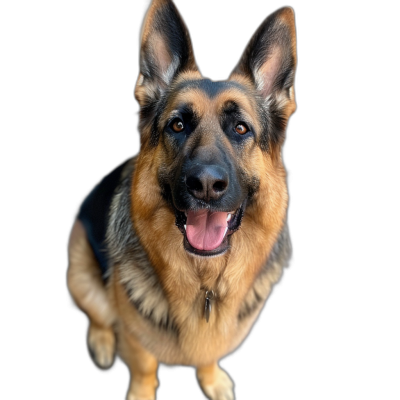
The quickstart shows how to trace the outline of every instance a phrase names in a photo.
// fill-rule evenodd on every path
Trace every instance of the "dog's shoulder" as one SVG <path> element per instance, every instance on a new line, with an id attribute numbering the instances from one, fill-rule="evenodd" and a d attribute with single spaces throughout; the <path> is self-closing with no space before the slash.
<path id="1" fill-rule="evenodd" d="M 132 215 L 132 196 L 131 196 L 133 176 L 136 160 L 134 159 L 127 167 L 125 175 L 115 193 L 111 203 L 106 238 L 110 269 L 118 269 L 118 280 L 132 305 L 142 318 L 161 330 L 176 334 L 178 329 L 169 312 L 169 305 L 159 279 L 149 259 L 148 255 L 142 245 L 134 227 Z"/>
<path id="2" fill-rule="evenodd" d="M 287 221 L 285 220 L 284 224 L 274 245 L 270 254 L 263 267 L 260 271 L 253 284 L 243 301 L 239 310 L 238 319 L 242 321 L 253 315 L 258 308 L 266 301 L 271 291 L 273 286 L 282 276 L 283 269 L 289 265 L 289 262 L 292 255 L 292 246 Z"/>
<path id="3" fill-rule="evenodd" d="M 110 204 L 107 225 L 106 240 L 110 264 L 124 263 L 126 260 L 137 261 L 143 260 L 142 256 L 144 251 L 141 246 L 133 225 L 132 218 L 131 196 L 133 175 L 135 170 L 136 161 L 137 157 L 133 157 L 127 164 L 118 186 L 115 191 Z"/>

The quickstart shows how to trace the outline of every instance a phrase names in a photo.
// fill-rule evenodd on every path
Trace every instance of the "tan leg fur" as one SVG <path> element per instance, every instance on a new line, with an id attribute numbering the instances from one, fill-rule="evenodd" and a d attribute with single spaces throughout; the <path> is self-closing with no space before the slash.
<path id="1" fill-rule="evenodd" d="M 127 400 L 155 400 L 155 391 L 158 386 L 157 373 L 158 363 L 155 357 L 141 346 L 137 339 L 120 324 L 118 337 L 119 341 L 118 346 L 119 354 L 125 362 L 130 370 L 131 378 L 130 384 L 127 396 Z"/>
<path id="2" fill-rule="evenodd" d="M 67 281 L 70 292 L 76 303 L 89 316 L 88 345 L 93 360 L 100 368 L 108 368 L 113 364 L 116 347 L 116 339 L 114 330 L 117 319 L 115 308 L 111 299 L 112 293 L 107 291 L 102 279 L 100 268 L 88 241 L 83 225 L 77 220 L 74 224 L 71 234 L 68 251 L 69 255 L 69 264 L 67 276 Z M 134 336 L 125 330 L 121 323 L 118 330 L 118 348 L 120 356 L 129 367 L 131 375 L 131 381 L 126 400 L 155 400 L 155 390 L 158 385 L 156 373 L 158 366 L 156 359 L 141 346 Z"/>
<path id="3" fill-rule="evenodd" d="M 96 260 L 87 238 L 83 225 L 77 220 L 74 224 L 71 232 L 68 250 L 69 260 L 69 264 L 67 276 L 67 282 L 69 290 L 77 305 L 88 315 L 90 323 L 88 334 L 88 344 L 90 352 L 94 362 L 101 368 L 109 368 L 113 363 L 115 351 L 115 334 L 112 326 L 116 318 L 116 314 L 107 294 L 106 289 L 102 280 L 100 268 Z"/>

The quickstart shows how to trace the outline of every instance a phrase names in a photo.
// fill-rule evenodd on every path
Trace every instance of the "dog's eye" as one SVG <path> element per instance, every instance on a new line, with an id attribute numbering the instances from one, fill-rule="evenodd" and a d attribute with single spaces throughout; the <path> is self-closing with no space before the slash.
<path id="1" fill-rule="evenodd" d="M 172 124 L 172 128 L 174 132 L 178 133 L 183 131 L 184 130 L 184 126 L 183 122 L 179 119 L 175 119 Z"/>
<path id="2" fill-rule="evenodd" d="M 247 127 L 244 123 L 240 123 L 236 125 L 235 130 L 238 134 L 243 135 L 248 132 L 249 129 Z"/>

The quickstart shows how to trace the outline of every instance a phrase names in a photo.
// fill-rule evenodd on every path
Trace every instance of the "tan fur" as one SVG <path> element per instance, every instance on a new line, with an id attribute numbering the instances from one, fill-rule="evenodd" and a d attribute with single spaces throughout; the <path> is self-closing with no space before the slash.
<path id="1" fill-rule="evenodd" d="M 157 374 L 158 363 L 155 357 L 144 348 L 132 333 L 127 328 L 123 323 L 120 323 L 118 328 L 119 338 L 119 353 L 129 368 L 131 375 L 131 379 L 128 393 L 127 400 L 152 400 L 155 396 L 155 391 L 158 385 Z"/>
<path id="2" fill-rule="evenodd" d="M 99 326 L 110 327 L 115 321 L 117 316 L 114 307 L 110 301 L 101 276 L 101 272 L 98 263 L 88 242 L 84 228 L 80 221 L 76 220 L 71 231 L 68 249 L 69 264 L 67 276 L 68 287 L 72 296 L 79 307 L 90 315 L 91 320 Z"/>

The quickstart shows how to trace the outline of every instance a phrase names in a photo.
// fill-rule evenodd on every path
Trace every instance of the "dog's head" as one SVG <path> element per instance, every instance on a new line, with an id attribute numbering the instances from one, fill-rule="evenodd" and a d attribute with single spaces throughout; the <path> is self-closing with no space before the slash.
<path id="1" fill-rule="evenodd" d="M 227 81 L 215 82 L 202 77 L 196 65 L 188 32 L 172 0 L 153 0 L 143 25 L 140 61 L 140 73 L 134 94 L 140 105 L 141 154 L 148 160 L 139 167 L 153 169 L 157 178 L 157 189 L 161 200 L 167 204 L 171 213 L 175 215 L 176 226 L 184 235 L 183 245 L 188 252 L 202 256 L 222 255 L 229 247 L 230 238 L 240 227 L 249 209 L 253 219 L 264 218 L 264 213 L 259 206 L 274 198 L 273 191 L 279 190 L 276 175 L 285 178 L 281 158 L 281 149 L 284 139 L 287 120 L 295 108 L 293 84 L 296 61 L 296 45 L 293 9 L 282 8 L 267 18 L 255 33 L 238 64 Z M 261 196 L 263 201 L 255 201 Z"/>

